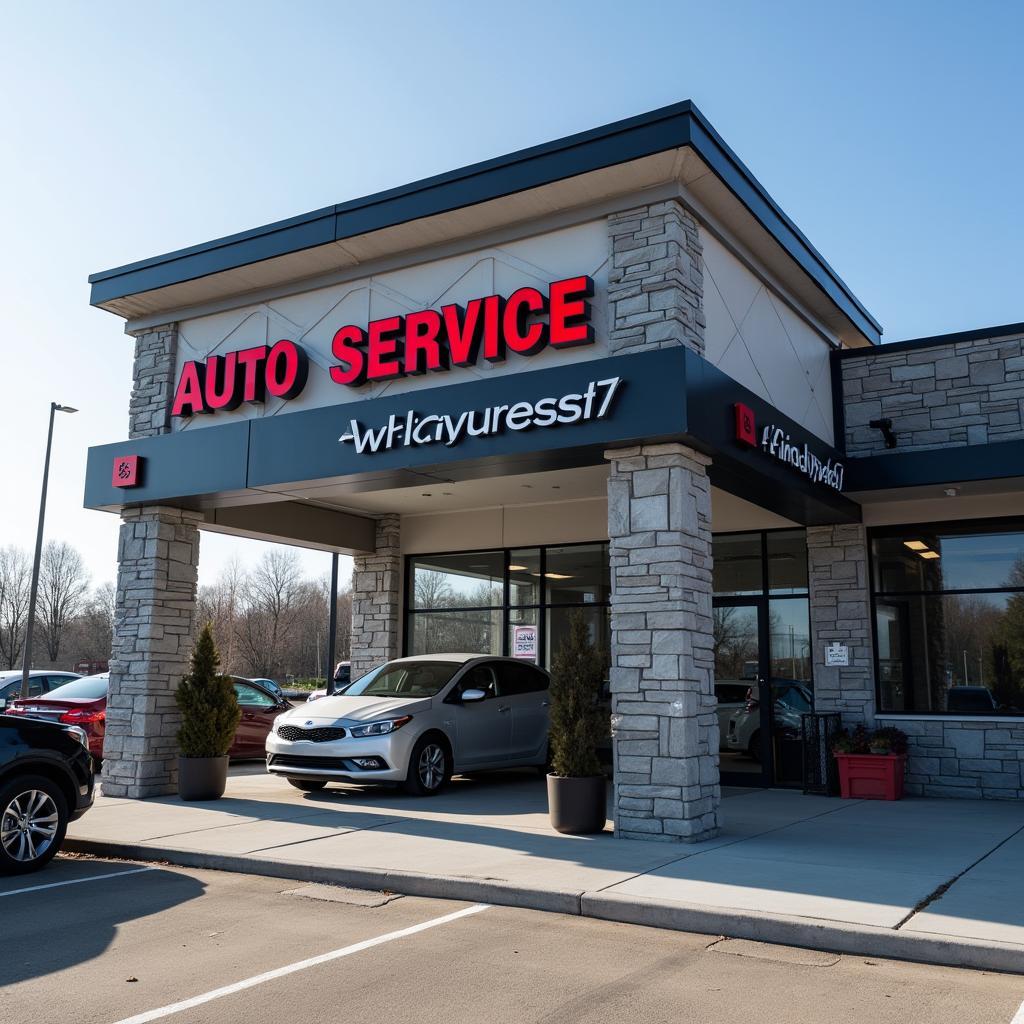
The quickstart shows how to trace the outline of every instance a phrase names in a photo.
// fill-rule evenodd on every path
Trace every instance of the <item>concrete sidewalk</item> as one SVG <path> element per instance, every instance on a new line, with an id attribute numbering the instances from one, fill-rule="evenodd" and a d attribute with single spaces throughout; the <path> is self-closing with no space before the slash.
<path id="1" fill-rule="evenodd" d="M 233 771 L 225 798 L 215 802 L 185 804 L 173 797 L 139 802 L 104 798 L 69 831 L 68 849 L 434 896 L 468 899 L 853 953 L 1024 972 L 1024 803 L 918 800 L 890 803 L 809 797 L 791 791 L 726 790 L 723 833 L 700 845 L 617 840 L 608 832 L 598 837 L 566 837 L 549 829 L 544 782 L 518 773 L 454 781 L 445 795 L 420 801 L 394 791 L 336 787 L 306 795 L 255 768 Z"/>

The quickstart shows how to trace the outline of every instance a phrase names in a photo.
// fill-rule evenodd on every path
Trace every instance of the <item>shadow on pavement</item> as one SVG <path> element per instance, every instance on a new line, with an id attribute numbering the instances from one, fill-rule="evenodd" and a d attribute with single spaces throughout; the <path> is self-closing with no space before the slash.
<path id="1" fill-rule="evenodd" d="M 158 868 L 139 873 L 21 893 L 14 890 L 127 871 L 142 865 L 57 858 L 46 870 L 27 875 L 0 877 L 0 933 L 3 939 L 3 952 L 0 958 L 0 990 L 9 985 L 51 974 L 93 959 L 105 952 L 122 924 L 155 914 L 197 898 L 205 892 L 205 884 L 187 874 Z"/>

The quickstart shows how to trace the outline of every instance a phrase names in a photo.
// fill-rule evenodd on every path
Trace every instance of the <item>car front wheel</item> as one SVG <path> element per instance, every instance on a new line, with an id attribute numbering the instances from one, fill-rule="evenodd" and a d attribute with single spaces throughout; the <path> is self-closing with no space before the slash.
<path id="1" fill-rule="evenodd" d="M 404 787 L 408 793 L 418 796 L 429 796 L 440 792 L 450 779 L 452 769 L 450 756 L 444 743 L 436 737 L 428 736 L 421 738 L 413 748 Z"/>
<path id="2" fill-rule="evenodd" d="M 19 874 L 38 870 L 47 864 L 59 850 L 65 835 L 69 819 L 67 803 L 57 784 L 42 776 L 23 776 L 7 783 L 0 790 L 0 874 Z"/>

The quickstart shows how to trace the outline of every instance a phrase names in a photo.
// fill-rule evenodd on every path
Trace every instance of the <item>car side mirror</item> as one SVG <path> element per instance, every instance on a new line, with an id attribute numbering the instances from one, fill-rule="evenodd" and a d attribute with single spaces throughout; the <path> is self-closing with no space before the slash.
<path id="1" fill-rule="evenodd" d="M 486 694 L 483 690 L 476 688 L 468 688 L 461 693 L 461 701 L 464 703 L 473 703 L 482 701 L 486 699 Z"/>

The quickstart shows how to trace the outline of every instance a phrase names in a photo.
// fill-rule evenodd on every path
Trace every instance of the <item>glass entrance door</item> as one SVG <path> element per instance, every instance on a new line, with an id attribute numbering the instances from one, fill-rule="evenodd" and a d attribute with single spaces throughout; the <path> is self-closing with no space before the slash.
<path id="1" fill-rule="evenodd" d="M 776 600 L 715 599 L 714 608 L 715 688 L 720 731 L 720 770 L 723 784 L 765 786 L 794 786 L 802 784 L 802 714 L 813 710 L 813 696 L 806 598 Z"/>
<path id="2" fill-rule="evenodd" d="M 718 702 L 720 771 L 723 784 L 765 786 L 771 784 L 771 758 L 768 738 L 771 728 L 765 701 L 767 656 L 764 602 L 733 599 L 717 599 L 714 604 L 715 693 Z"/>

